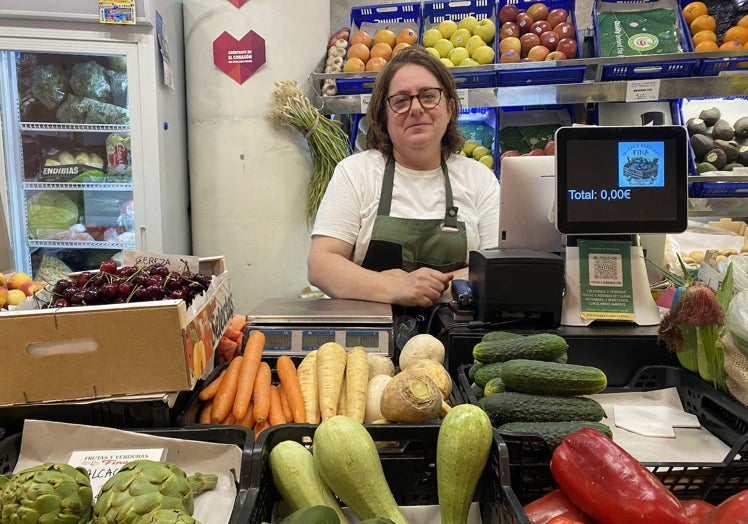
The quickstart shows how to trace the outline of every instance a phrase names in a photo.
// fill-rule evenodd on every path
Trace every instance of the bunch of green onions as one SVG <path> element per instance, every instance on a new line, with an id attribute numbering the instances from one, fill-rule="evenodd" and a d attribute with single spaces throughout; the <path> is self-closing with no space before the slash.
<path id="1" fill-rule="evenodd" d="M 685 368 L 695 373 L 719 390 L 727 391 L 724 364 L 724 349 L 720 341 L 721 328 L 723 327 L 725 316 L 733 292 L 733 266 L 729 265 L 719 289 L 716 293 L 704 283 L 691 279 L 685 265 L 678 257 L 686 279 L 665 271 L 669 280 L 683 289 L 680 298 L 662 319 L 658 333 L 659 338 L 664 341 L 669 349 L 675 352 L 680 364 Z"/>
<path id="2" fill-rule="evenodd" d="M 286 125 L 298 130 L 307 141 L 312 158 L 312 175 L 307 187 L 306 214 L 308 225 L 313 225 L 321 200 L 337 163 L 349 155 L 348 136 L 339 123 L 324 116 L 312 104 L 294 81 L 278 81 L 272 95 L 273 99 L 272 106 L 267 113 L 267 118 L 279 126 Z"/>

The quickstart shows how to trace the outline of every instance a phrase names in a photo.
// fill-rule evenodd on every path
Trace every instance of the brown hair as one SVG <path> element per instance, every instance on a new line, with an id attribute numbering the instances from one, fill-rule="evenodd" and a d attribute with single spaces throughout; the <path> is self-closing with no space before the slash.
<path id="1" fill-rule="evenodd" d="M 438 59 L 420 46 L 411 46 L 402 50 L 389 61 L 377 74 L 367 112 L 369 127 L 367 133 L 367 148 L 380 150 L 385 156 L 390 156 L 393 150 L 393 146 L 387 130 L 387 104 L 386 100 L 391 81 L 396 72 L 404 66 L 411 64 L 422 66 L 434 75 L 443 89 L 443 96 L 447 102 L 454 101 L 454 109 L 448 125 L 442 138 L 442 157 L 445 161 L 452 152 L 456 152 L 460 150 L 465 140 L 458 125 L 458 117 L 461 107 L 453 76 L 446 66 Z"/>

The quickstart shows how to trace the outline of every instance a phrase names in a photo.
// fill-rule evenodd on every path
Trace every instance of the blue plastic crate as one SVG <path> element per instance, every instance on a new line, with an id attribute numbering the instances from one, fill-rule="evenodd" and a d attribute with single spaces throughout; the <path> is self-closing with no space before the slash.
<path id="1" fill-rule="evenodd" d="M 700 63 L 700 58 L 692 54 L 693 46 L 688 28 L 678 4 L 674 3 L 672 7 L 676 12 L 677 28 L 680 46 L 683 52 L 682 58 L 674 59 L 653 60 L 642 63 L 618 64 L 607 64 L 602 66 L 601 81 L 650 79 L 657 78 L 677 78 L 694 76 Z M 598 28 L 598 7 L 604 2 L 608 4 L 642 4 L 642 8 L 646 9 L 648 4 L 653 4 L 658 0 L 596 0 L 593 7 L 594 44 L 596 56 L 600 56 L 600 44 Z"/>
<path id="2" fill-rule="evenodd" d="M 537 67 L 505 68 L 500 64 L 497 73 L 498 87 L 512 86 L 580 83 L 584 81 L 585 65 L 574 65 L 573 61 L 566 65 L 557 65 L 553 67 Z M 577 43 L 578 56 L 569 59 L 582 58 L 583 48 L 583 37 L 580 33 L 575 13 L 575 0 L 548 0 L 543 2 L 550 10 L 561 8 L 566 10 L 569 14 L 568 20 L 575 28 L 575 39 Z M 498 12 L 506 5 L 514 5 L 518 7 L 520 13 L 526 11 L 529 6 L 537 2 L 539 0 L 497 0 L 497 26 L 501 27 L 498 18 Z"/>
<path id="3" fill-rule="evenodd" d="M 493 21 L 496 26 L 496 33 L 492 41 L 486 43 L 492 46 L 495 54 L 494 64 L 498 58 L 497 42 L 499 29 L 496 23 L 495 0 L 458 0 L 456 1 L 425 1 L 423 5 L 422 20 L 419 36 L 419 43 L 421 42 L 424 32 L 429 29 L 437 27 L 439 23 L 445 20 L 453 20 L 457 22 L 468 16 L 473 16 L 480 20 L 489 19 Z M 451 69 L 457 88 L 484 88 L 496 87 L 496 73 L 490 64 L 479 66 L 472 66 L 471 69 L 480 68 L 486 69 L 485 71 L 475 70 L 468 72 L 460 72 L 461 67 L 455 67 Z"/>
<path id="4" fill-rule="evenodd" d="M 735 25 L 743 16 L 748 15 L 748 5 L 730 0 L 705 0 L 708 9 L 708 13 L 715 17 L 717 24 L 715 31 L 718 43 L 722 43 L 723 36 L 726 30 Z M 744 52 L 742 56 L 708 57 L 701 58 L 696 74 L 700 76 L 715 76 L 724 71 L 737 71 L 748 70 L 748 59 Z M 691 0 L 680 0 L 681 7 L 685 7 Z"/>
<path id="5" fill-rule="evenodd" d="M 491 151 L 494 161 L 492 169 L 496 175 L 498 172 L 498 118 L 498 108 L 469 108 L 471 109 L 462 109 L 458 117 L 458 122 L 465 136 L 466 140 L 476 140 Z M 483 124 L 491 129 L 489 137 L 482 133 L 480 128 L 470 124 Z"/>
<path id="6" fill-rule="evenodd" d="M 400 30 L 407 27 L 419 33 L 421 25 L 421 2 L 410 2 L 351 7 L 350 18 L 351 35 L 360 30 L 366 30 L 372 37 L 379 28 L 387 27 L 396 33 Z M 377 73 L 363 72 L 347 78 L 339 78 L 335 79 L 338 94 L 343 95 L 371 93 Z"/>

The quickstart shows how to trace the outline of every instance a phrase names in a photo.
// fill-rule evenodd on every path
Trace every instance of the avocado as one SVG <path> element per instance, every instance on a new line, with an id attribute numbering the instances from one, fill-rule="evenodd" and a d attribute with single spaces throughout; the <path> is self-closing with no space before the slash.
<path id="1" fill-rule="evenodd" d="M 738 151 L 738 153 L 737 162 L 738 162 L 744 166 L 748 166 L 748 145 L 744 145 L 746 146 L 741 146 Z"/>
<path id="2" fill-rule="evenodd" d="M 696 134 L 706 134 L 708 129 L 707 125 L 702 119 L 698 118 L 689 118 L 686 124 L 687 131 L 690 137 Z"/>
<path id="3" fill-rule="evenodd" d="M 733 127 L 730 123 L 723 119 L 719 119 L 713 126 L 711 131 L 711 135 L 713 139 L 731 140 L 735 137 L 735 132 Z"/>
<path id="4" fill-rule="evenodd" d="M 714 140 L 714 144 L 715 148 L 722 149 L 726 155 L 726 159 L 728 163 L 733 162 L 737 159 L 739 146 L 736 142 L 718 139 Z"/>
<path id="5" fill-rule="evenodd" d="M 702 161 L 712 164 L 717 170 L 721 170 L 727 163 L 727 159 L 726 154 L 723 150 L 718 148 L 714 148 L 705 154 Z"/>
<path id="6" fill-rule="evenodd" d="M 700 161 L 706 153 L 710 150 L 714 148 L 714 143 L 713 139 L 709 136 L 704 134 L 697 134 L 690 137 L 690 142 L 695 156 L 697 161 Z"/>
<path id="7" fill-rule="evenodd" d="M 741 168 L 745 167 L 742 164 L 733 162 L 734 163 L 729 163 L 725 165 L 722 169 L 724 171 L 732 171 L 737 168 L 743 169 Z"/>
<path id="8" fill-rule="evenodd" d="M 709 127 L 713 126 L 721 117 L 721 113 L 719 109 L 715 107 L 710 107 L 702 110 L 699 115 L 698 118 L 702 119 L 706 124 Z"/>
<path id="9" fill-rule="evenodd" d="M 696 167 L 699 174 L 712 171 L 718 171 L 716 167 L 711 164 L 707 162 L 702 162 L 696 165 Z"/>
<path id="10" fill-rule="evenodd" d="M 748 138 L 748 116 L 745 116 L 738 119 L 733 125 L 735 133 L 735 138 L 740 139 Z"/>

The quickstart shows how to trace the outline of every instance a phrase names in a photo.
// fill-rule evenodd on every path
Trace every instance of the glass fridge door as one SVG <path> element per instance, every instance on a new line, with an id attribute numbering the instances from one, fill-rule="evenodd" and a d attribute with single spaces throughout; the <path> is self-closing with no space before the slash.
<path id="1" fill-rule="evenodd" d="M 5 80 L 1 108 L 12 249 L 16 269 L 33 275 L 35 280 L 54 281 L 66 272 L 96 269 L 103 260 L 117 258 L 123 249 L 135 249 L 134 217 L 127 65 L 127 55 L 92 55 L 39 52 L 5 51 L 2 55 L 2 72 Z"/>

